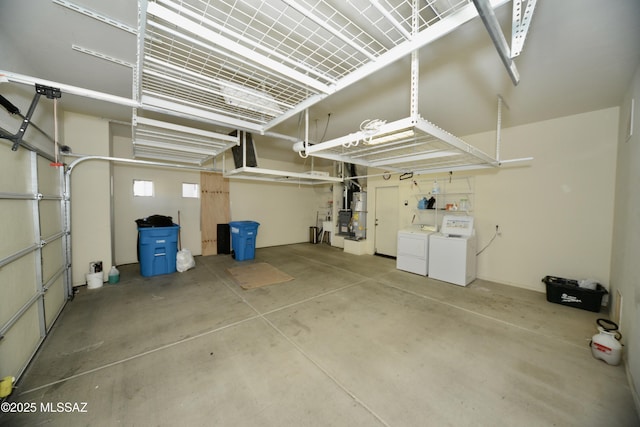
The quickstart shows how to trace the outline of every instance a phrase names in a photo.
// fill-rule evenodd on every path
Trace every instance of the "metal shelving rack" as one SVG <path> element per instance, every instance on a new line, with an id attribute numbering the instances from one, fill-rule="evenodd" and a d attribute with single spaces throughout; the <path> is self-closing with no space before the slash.
<path id="1" fill-rule="evenodd" d="M 461 176 L 457 177 L 439 178 L 427 180 L 428 179 L 417 181 L 420 188 L 429 188 L 434 181 L 437 181 L 439 185 L 439 190 L 436 194 L 432 190 L 427 192 L 423 190 L 418 192 L 413 193 L 416 205 L 420 199 L 434 197 L 435 203 L 433 209 L 420 209 L 416 207 L 413 210 L 415 216 L 412 223 L 431 227 L 435 230 L 439 229 L 440 225 L 439 223 L 444 215 L 472 215 L 475 204 L 475 177 L 471 176 Z M 458 207 L 454 210 L 446 210 L 447 203 Z M 466 199 L 466 207 L 460 209 L 461 201 Z"/>

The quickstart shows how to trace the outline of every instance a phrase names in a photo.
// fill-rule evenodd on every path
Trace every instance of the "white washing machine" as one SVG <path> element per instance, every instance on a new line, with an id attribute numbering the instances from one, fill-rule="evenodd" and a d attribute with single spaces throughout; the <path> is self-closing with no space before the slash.
<path id="1" fill-rule="evenodd" d="M 433 230 L 423 229 L 423 227 L 417 225 L 399 231 L 397 237 L 397 248 L 396 267 L 397 269 L 425 276 L 428 274 L 429 244 L 429 236 L 433 234 Z"/>
<path id="2" fill-rule="evenodd" d="M 441 231 L 430 236 L 428 269 L 429 277 L 435 279 L 462 286 L 466 286 L 476 278 L 476 238 L 473 223 L 473 217 L 466 216 L 444 215 Z"/>

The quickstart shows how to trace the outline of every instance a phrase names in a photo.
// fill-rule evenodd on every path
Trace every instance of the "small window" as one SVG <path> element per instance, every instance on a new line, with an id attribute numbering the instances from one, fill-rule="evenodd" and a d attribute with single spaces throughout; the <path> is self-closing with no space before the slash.
<path id="1" fill-rule="evenodd" d="M 134 196 L 143 197 L 152 197 L 154 194 L 153 181 L 135 180 L 133 182 L 133 192 Z"/>
<path id="2" fill-rule="evenodd" d="M 182 183 L 182 197 L 187 198 L 198 198 L 199 196 L 199 184 L 189 183 Z"/>

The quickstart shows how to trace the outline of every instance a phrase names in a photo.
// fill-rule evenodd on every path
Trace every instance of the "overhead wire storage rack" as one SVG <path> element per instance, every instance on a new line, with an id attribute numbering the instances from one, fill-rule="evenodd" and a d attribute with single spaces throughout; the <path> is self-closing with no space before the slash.
<path id="1" fill-rule="evenodd" d="M 134 121 L 133 132 L 133 139 L 134 157 L 148 158 L 152 159 L 202 165 L 228 149 L 238 144 L 239 140 L 238 136 L 232 136 L 150 119 L 138 116 Z"/>
<path id="2" fill-rule="evenodd" d="M 493 167 L 499 166 L 499 161 L 428 121 L 419 117 L 410 117 L 382 125 L 374 135 L 361 131 L 318 144 L 306 146 L 306 154 L 313 156 L 398 172 L 436 172 Z"/>
<path id="3" fill-rule="evenodd" d="M 141 31 L 143 38 L 143 53 L 140 63 L 140 99 L 143 105 L 160 106 L 174 111 L 200 115 L 204 118 L 256 132 L 261 132 L 302 111 L 327 96 L 405 56 L 415 49 L 449 32 L 478 14 L 469 0 L 432 0 L 416 2 L 411 0 L 341 1 L 313 0 L 244 1 L 226 0 L 158 0 L 148 3 Z M 417 7 L 418 35 L 412 35 L 412 18 Z M 507 1 L 494 1 L 494 6 Z"/>
<path id="4" fill-rule="evenodd" d="M 278 0 L 266 2 L 259 0 L 155 0 L 142 3 L 139 35 L 140 54 L 138 60 L 137 97 L 143 110 L 161 111 L 219 126 L 259 134 L 269 133 L 275 126 L 305 111 L 328 96 L 353 84 L 447 34 L 479 15 L 480 5 L 492 10 L 509 0 Z M 413 114 L 411 138 L 390 137 L 393 141 L 356 147 L 352 142 L 338 148 L 332 141 L 307 147 L 306 154 L 359 164 L 389 168 L 400 171 L 434 168 L 462 167 L 468 165 L 496 166 L 499 162 Z M 138 143 L 136 152 L 147 155 L 164 147 L 143 147 Z M 259 169 L 243 168 L 236 173 L 254 175 Z M 402 123 L 389 124 L 389 128 L 406 126 Z"/>

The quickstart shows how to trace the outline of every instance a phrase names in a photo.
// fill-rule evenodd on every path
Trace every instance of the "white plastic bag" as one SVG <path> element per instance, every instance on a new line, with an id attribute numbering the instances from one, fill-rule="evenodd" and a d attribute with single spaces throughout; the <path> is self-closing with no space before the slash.
<path id="1" fill-rule="evenodd" d="M 592 290 L 597 290 L 597 286 L 598 282 L 593 279 L 582 279 L 578 281 L 578 287 L 588 289 Z"/>
<path id="2" fill-rule="evenodd" d="M 185 272 L 191 268 L 195 267 L 195 261 L 191 253 L 188 249 L 183 249 L 178 251 L 176 261 L 176 268 L 178 272 Z"/>

